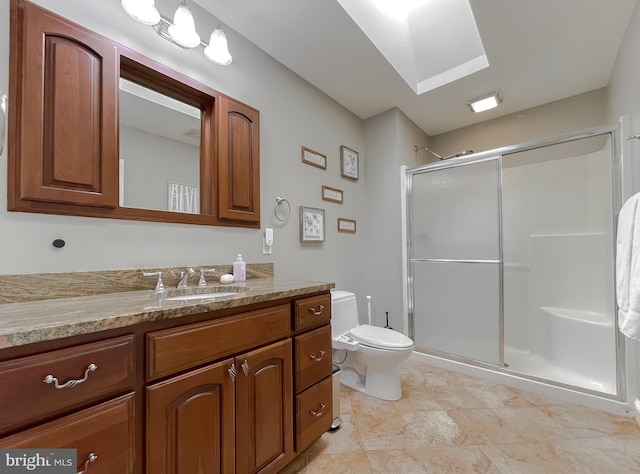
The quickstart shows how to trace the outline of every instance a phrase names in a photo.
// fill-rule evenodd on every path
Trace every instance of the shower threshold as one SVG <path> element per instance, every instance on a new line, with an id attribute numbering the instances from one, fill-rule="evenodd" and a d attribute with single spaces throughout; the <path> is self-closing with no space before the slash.
<path id="1" fill-rule="evenodd" d="M 524 375 L 572 386 L 605 394 L 616 395 L 616 389 L 615 370 L 612 372 L 613 378 L 608 381 L 606 376 L 598 378 L 589 377 L 567 368 L 562 367 L 540 355 L 533 355 L 526 351 L 522 351 L 507 347 L 505 347 L 504 354 L 505 363 L 509 371 Z"/>

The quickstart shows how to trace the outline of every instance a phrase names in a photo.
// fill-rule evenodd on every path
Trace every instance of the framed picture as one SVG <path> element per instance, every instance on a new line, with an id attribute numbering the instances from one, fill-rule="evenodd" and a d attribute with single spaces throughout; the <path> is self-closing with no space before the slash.
<path id="1" fill-rule="evenodd" d="M 341 176 L 352 179 L 357 180 L 359 179 L 359 153 L 343 145 L 340 147 L 341 163 Z"/>
<path id="2" fill-rule="evenodd" d="M 302 148 L 301 155 L 302 162 L 327 170 L 327 156 L 303 146 Z"/>
<path id="3" fill-rule="evenodd" d="M 324 213 L 323 209 L 300 206 L 300 242 L 324 242 L 325 238 Z"/>
<path id="4" fill-rule="evenodd" d="M 338 232 L 355 233 L 356 233 L 356 221 L 354 220 L 342 218 L 338 218 L 337 221 L 337 228 Z"/>
<path id="5" fill-rule="evenodd" d="M 339 189 L 330 187 L 328 186 L 322 185 L 322 200 L 334 202 L 342 204 L 343 202 L 343 191 Z"/>

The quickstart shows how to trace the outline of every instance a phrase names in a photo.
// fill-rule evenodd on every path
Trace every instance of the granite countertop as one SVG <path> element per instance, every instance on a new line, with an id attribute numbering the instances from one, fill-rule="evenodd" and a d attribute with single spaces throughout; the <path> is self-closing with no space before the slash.
<path id="1" fill-rule="evenodd" d="M 279 281 L 273 278 L 262 278 L 229 285 L 211 285 L 208 290 L 191 288 L 188 290 L 201 292 L 214 291 L 238 291 L 235 295 L 209 300 L 186 301 L 161 299 L 158 293 L 151 290 L 121 292 L 101 295 L 73 297 L 38 301 L 0 304 L 0 348 L 10 347 L 123 327 L 145 322 L 175 318 L 216 310 L 236 307 L 283 298 L 300 296 L 317 292 L 329 290 L 334 287 L 334 283 L 310 281 Z"/>

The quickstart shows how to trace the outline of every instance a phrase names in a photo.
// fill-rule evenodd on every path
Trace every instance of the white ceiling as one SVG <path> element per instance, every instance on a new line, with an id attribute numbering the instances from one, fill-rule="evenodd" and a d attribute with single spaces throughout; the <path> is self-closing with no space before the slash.
<path id="1" fill-rule="evenodd" d="M 636 0 L 469 0 L 489 66 L 463 78 L 419 95 L 407 83 L 357 25 L 337 0 L 194 0 L 202 7 L 362 119 L 366 119 L 396 106 L 430 136 L 607 86 L 613 65 Z M 438 44 L 424 45 L 423 52 L 435 56 L 423 58 L 426 62 L 446 60 L 448 47 L 455 46 L 458 37 L 453 27 L 437 37 Z M 502 91 L 504 103 L 497 109 L 479 114 L 472 113 L 466 104 L 467 100 L 498 90 Z M 432 24 L 432 18 L 424 18 L 424 25 Z M 229 44 L 230 52 L 234 55 L 233 44 Z"/>

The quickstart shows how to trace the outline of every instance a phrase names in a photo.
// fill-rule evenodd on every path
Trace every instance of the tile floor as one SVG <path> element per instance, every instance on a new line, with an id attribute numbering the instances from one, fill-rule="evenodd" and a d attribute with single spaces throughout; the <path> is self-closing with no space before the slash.
<path id="1" fill-rule="evenodd" d="M 440 473 L 537 474 L 572 473 L 581 474 L 640 473 L 640 429 L 634 420 L 532 394 L 491 382 L 408 360 L 402 367 L 403 399 L 393 402 L 378 400 L 341 386 L 341 416 L 343 423 L 339 431 L 326 433 L 282 472 L 312 474 L 382 473 L 387 474 Z"/>

